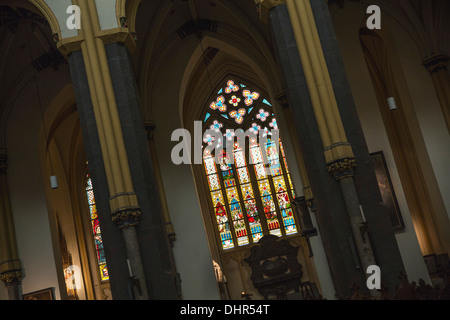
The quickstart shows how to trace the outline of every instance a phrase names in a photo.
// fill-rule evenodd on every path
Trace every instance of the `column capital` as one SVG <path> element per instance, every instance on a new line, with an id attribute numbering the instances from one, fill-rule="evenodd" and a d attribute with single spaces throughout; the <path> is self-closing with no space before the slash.
<path id="1" fill-rule="evenodd" d="M 11 270 L 13 271 L 8 271 L 3 273 L 0 275 L 0 279 L 6 287 L 12 286 L 14 285 L 18 285 L 21 283 L 23 276 L 23 272 L 20 270 Z"/>
<path id="2" fill-rule="evenodd" d="M 102 25 L 98 17 L 98 11 L 101 10 L 95 2 L 90 8 L 92 15 L 86 10 L 88 5 L 87 2 L 81 1 L 77 5 L 81 10 L 80 16 L 81 18 L 81 24 L 77 30 L 76 34 L 64 37 L 59 33 L 54 33 L 52 36 L 53 40 L 56 44 L 59 51 L 63 54 L 67 56 L 73 52 L 81 50 L 82 44 L 86 41 L 87 33 L 93 32 L 94 39 L 100 39 L 105 45 L 113 43 L 121 43 L 125 45 L 132 54 L 136 48 L 137 33 L 134 30 L 134 22 L 131 28 L 127 16 L 117 16 L 117 24 L 106 25 Z M 85 22 L 89 19 L 89 23 Z"/>
<path id="3" fill-rule="evenodd" d="M 347 177 L 351 177 L 354 176 L 355 171 L 356 167 L 356 159 L 354 158 L 344 158 L 332 162 L 327 164 L 327 169 L 329 173 L 333 175 L 333 176 L 336 180 L 340 180 Z"/>
<path id="4" fill-rule="evenodd" d="M 269 11 L 273 8 L 279 5 L 283 5 L 286 4 L 286 0 L 255 0 L 255 4 L 258 12 L 259 12 L 260 18 L 262 22 L 267 23 L 269 22 Z"/>
<path id="5" fill-rule="evenodd" d="M 123 208 L 125 209 L 120 209 L 112 213 L 112 221 L 118 225 L 121 229 L 124 228 L 137 225 L 139 219 L 142 214 L 140 208 Z"/>
<path id="6" fill-rule="evenodd" d="M 426 67 L 430 74 L 432 74 L 441 70 L 445 70 L 446 72 L 448 69 L 449 56 L 442 54 L 436 54 L 424 60 L 423 64 Z"/>
<path id="7" fill-rule="evenodd" d="M 106 30 L 100 30 L 95 33 L 95 37 L 102 40 L 105 45 L 113 43 L 123 43 L 128 49 L 132 53 L 136 48 L 136 34 L 129 32 L 128 28 L 122 27 Z M 56 33 L 53 37 L 59 51 L 66 56 L 73 52 L 81 50 L 81 46 L 85 39 L 84 35 L 75 36 L 70 38 L 60 39 Z"/>

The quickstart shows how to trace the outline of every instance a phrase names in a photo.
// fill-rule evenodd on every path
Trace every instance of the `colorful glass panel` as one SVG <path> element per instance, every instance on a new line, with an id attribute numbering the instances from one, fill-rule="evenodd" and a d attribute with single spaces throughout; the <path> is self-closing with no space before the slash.
<path id="1" fill-rule="evenodd" d="M 225 205 L 221 190 L 211 193 L 213 201 L 216 220 L 222 244 L 223 249 L 229 249 L 234 247 L 231 230 L 228 221 L 227 211 Z"/>
<path id="2" fill-rule="evenodd" d="M 281 176 L 273 178 L 274 185 L 276 190 L 276 193 L 282 192 L 286 192 L 287 188 L 286 189 L 286 184 L 283 176 Z"/>
<path id="3" fill-rule="evenodd" d="M 286 172 L 289 173 L 289 168 L 288 170 L 287 162 L 285 157 L 283 157 L 283 161 L 285 166 Z"/>
<path id="4" fill-rule="evenodd" d="M 231 218 L 232 218 L 234 226 L 236 237 L 238 240 L 238 245 L 244 245 L 249 243 L 248 241 L 246 225 L 245 226 L 244 216 L 240 202 L 240 198 L 238 193 L 236 187 L 233 187 L 226 189 L 228 202 L 230 209 Z"/>
<path id="5" fill-rule="evenodd" d="M 224 151 L 224 154 L 220 156 L 220 168 L 222 172 L 223 180 L 226 187 L 231 187 L 236 185 L 236 183 L 235 179 L 232 165 L 230 160 L 226 153 Z"/>
<path id="6" fill-rule="evenodd" d="M 263 161 L 261 151 L 259 147 L 260 146 L 255 146 L 250 148 L 250 152 L 253 164 L 258 164 L 262 162 Z"/>
<path id="7" fill-rule="evenodd" d="M 259 164 L 255 165 L 255 170 L 256 176 L 258 180 L 263 179 L 265 179 L 267 175 L 266 169 L 264 164 Z"/>
<path id="8" fill-rule="evenodd" d="M 218 141 L 223 145 L 229 146 L 237 137 L 238 141 L 234 145 L 234 153 L 228 157 L 225 152 L 221 153 L 217 164 L 211 152 L 204 154 L 204 166 L 223 249 L 231 248 L 257 242 L 265 232 L 279 236 L 298 233 L 291 205 L 291 200 L 295 195 L 285 156 L 283 145 L 271 140 L 273 136 L 271 130 L 279 128 L 270 103 L 262 94 L 230 79 L 222 88 L 218 89 L 218 93 L 205 112 L 204 128 L 222 132 L 224 137 Z M 249 145 L 240 145 L 239 136 L 234 134 L 236 129 L 242 129 L 245 133 L 250 131 L 256 135 L 249 137 Z M 267 138 L 264 144 L 258 141 L 260 135 Z M 204 146 L 212 142 L 212 136 L 210 141 L 205 141 Z"/>
<path id="9" fill-rule="evenodd" d="M 212 192 L 211 191 L 211 196 L 214 208 L 216 208 L 219 204 L 224 205 L 225 203 L 224 199 L 223 198 L 222 191 L 220 190 Z"/>
<path id="10" fill-rule="evenodd" d="M 284 178 L 282 176 L 280 177 L 274 178 L 274 183 L 277 195 L 277 199 L 283 221 L 285 227 L 285 231 L 287 235 L 297 233 L 297 229 L 295 224 L 295 220 L 293 214 L 289 197 L 288 192 Z"/>
<path id="11" fill-rule="evenodd" d="M 239 196 L 235 187 L 231 187 L 226 189 L 228 202 L 233 220 L 242 219 L 243 217 L 239 199 Z"/>
<path id="12" fill-rule="evenodd" d="M 267 180 L 258 181 L 259 190 L 261 195 L 261 199 L 265 216 L 267 221 L 267 225 L 270 233 L 281 237 L 281 232 L 279 229 L 280 227 L 276 210 L 276 206 L 273 197 L 273 195 L 268 178 Z"/>
<path id="13" fill-rule="evenodd" d="M 269 102 L 268 100 L 264 99 L 263 102 L 264 103 L 269 106 L 272 106 Z"/>
<path id="14" fill-rule="evenodd" d="M 235 163 L 237 168 L 245 167 L 246 166 L 246 162 L 245 159 L 244 154 L 241 149 L 239 149 L 234 153 Z"/>
<path id="15" fill-rule="evenodd" d="M 107 265 L 105 264 L 101 265 L 99 265 L 100 276 L 101 276 L 102 281 L 105 281 L 109 280 L 109 275 L 107 267 Z"/>
<path id="16" fill-rule="evenodd" d="M 265 145 L 268 161 L 278 159 L 278 155 L 277 146 L 275 142 L 269 140 L 269 142 L 265 144 Z"/>
<path id="17" fill-rule="evenodd" d="M 245 207 L 250 228 L 250 232 L 252 236 L 253 242 L 257 242 L 263 236 L 262 229 L 258 212 L 257 205 L 254 195 L 253 189 L 251 183 L 241 186 L 241 188 L 244 200 Z"/>
<path id="18" fill-rule="evenodd" d="M 228 223 L 224 223 L 226 224 L 222 224 L 218 225 L 219 232 L 222 245 L 223 249 L 229 249 L 234 248 L 234 243 L 232 238 L 232 234 Z"/>
<path id="19" fill-rule="evenodd" d="M 95 204 L 94 194 L 92 189 L 87 191 L 87 196 L 89 205 L 91 205 Z"/>
<path id="20" fill-rule="evenodd" d="M 292 198 L 295 199 L 296 197 L 296 196 L 293 184 L 291 179 L 291 175 L 289 174 L 287 174 L 289 182 L 290 188 L 291 188 Z"/>
<path id="21" fill-rule="evenodd" d="M 97 213 L 96 204 L 93 204 L 89 206 L 89 208 L 91 216 L 91 220 L 97 219 Z"/>
<path id="22" fill-rule="evenodd" d="M 248 173 L 248 169 L 245 167 L 237 169 L 239 180 L 241 184 L 250 182 L 250 179 Z"/>
<path id="23" fill-rule="evenodd" d="M 92 228 L 92 233 L 93 233 L 95 249 L 97 257 L 97 261 L 99 268 L 100 277 L 101 281 L 109 281 L 109 276 L 106 262 L 106 258 L 103 245 L 102 236 L 98 215 L 97 210 L 93 188 L 92 181 L 88 174 L 86 182 L 86 193 L 89 209 Z"/>
<path id="24" fill-rule="evenodd" d="M 270 160 L 269 162 L 269 166 L 270 172 L 272 176 L 277 176 L 282 175 L 282 170 L 281 165 L 278 159 L 274 159 L 276 160 Z"/>
<path id="25" fill-rule="evenodd" d="M 212 191 L 214 191 L 220 188 L 220 183 L 217 175 L 215 174 L 211 174 L 213 175 L 208 176 L 208 180 L 210 189 Z"/>
<path id="26" fill-rule="evenodd" d="M 215 173 L 216 173 L 216 169 L 215 162 L 214 158 L 211 156 L 209 156 L 204 159 L 205 167 L 207 175 L 209 175 Z"/>
<path id="27" fill-rule="evenodd" d="M 279 144 L 282 155 L 282 157 L 285 157 L 285 154 L 283 145 L 281 141 L 280 142 Z"/>
<path id="28" fill-rule="evenodd" d="M 251 199 L 255 198 L 254 195 L 253 190 L 251 184 L 244 184 L 246 185 L 242 185 L 241 188 L 244 200 L 247 199 Z"/>

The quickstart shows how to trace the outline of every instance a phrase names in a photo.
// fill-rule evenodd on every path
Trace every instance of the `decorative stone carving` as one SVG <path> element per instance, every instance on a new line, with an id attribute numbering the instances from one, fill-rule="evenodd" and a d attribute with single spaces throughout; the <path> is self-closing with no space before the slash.
<path id="1" fill-rule="evenodd" d="M 128 208 L 124 209 L 121 209 L 117 211 L 112 213 L 112 221 L 116 223 L 120 228 L 123 228 L 136 225 L 138 224 L 139 217 L 143 214 L 142 213 L 139 208 Z"/>
<path id="2" fill-rule="evenodd" d="M 332 162 L 327 164 L 327 169 L 329 173 L 333 175 L 336 180 L 339 180 L 345 178 L 345 177 L 354 176 L 354 172 L 356 168 L 356 159 L 354 158 L 344 158 Z"/>
<path id="3" fill-rule="evenodd" d="M 4 273 L 0 275 L 0 278 L 3 283 L 6 287 L 20 284 L 23 277 L 23 272 L 20 270 L 12 270 L 14 271 L 9 271 Z"/>

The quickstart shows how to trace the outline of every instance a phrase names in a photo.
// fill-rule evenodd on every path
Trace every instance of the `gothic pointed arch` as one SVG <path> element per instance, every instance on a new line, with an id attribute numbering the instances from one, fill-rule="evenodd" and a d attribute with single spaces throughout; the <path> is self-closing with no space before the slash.
<path id="1" fill-rule="evenodd" d="M 57 34 L 59 39 L 61 36 L 61 30 L 59 22 L 54 12 L 44 0 L 27 0 L 31 3 L 40 11 L 49 24 L 54 35 Z"/>

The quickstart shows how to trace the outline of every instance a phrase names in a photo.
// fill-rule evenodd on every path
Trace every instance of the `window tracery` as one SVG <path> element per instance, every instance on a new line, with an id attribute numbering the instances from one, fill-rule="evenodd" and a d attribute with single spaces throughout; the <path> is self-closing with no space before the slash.
<path id="1" fill-rule="evenodd" d="M 257 91 L 251 90 L 245 85 L 229 80 L 224 87 L 219 90 L 216 97 L 209 107 L 205 114 L 203 126 L 205 130 L 221 131 L 223 135 L 218 142 L 213 134 L 205 134 L 203 150 L 203 164 L 209 188 L 210 198 L 222 248 L 226 250 L 258 242 L 266 234 L 281 236 L 296 234 L 298 230 L 291 203 L 296 196 L 291 179 L 281 139 L 278 146 L 271 133 L 273 129 L 278 129 L 278 125 L 269 100 L 265 98 Z M 257 139 L 248 138 L 248 147 L 238 139 L 234 142 L 236 129 L 248 130 L 255 134 L 261 134 L 267 138 L 264 142 Z M 231 153 L 216 148 L 212 151 L 206 147 L 215 144 L 226 144 L 227 141 L 233 141 Z"/>

